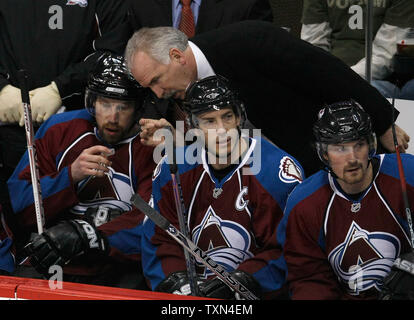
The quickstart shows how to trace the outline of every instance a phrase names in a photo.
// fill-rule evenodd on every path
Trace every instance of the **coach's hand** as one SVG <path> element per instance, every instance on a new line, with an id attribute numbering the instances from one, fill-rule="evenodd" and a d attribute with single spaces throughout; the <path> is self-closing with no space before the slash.
<path id="1" fill-rule="evenodd" d="M 161 130 L 168 126 L 172 128 L 174 132 L 175 131 L 169 122 L 165 118 L 159 119 L 149 119 L 143 118 L 138 121 L 141 128 L 140 137 L 141 143 L 147 146 L 152 146 L 154 147 L 164 142 L 165 138 L 162 134 L 158 135 L 156 131 Z"/>

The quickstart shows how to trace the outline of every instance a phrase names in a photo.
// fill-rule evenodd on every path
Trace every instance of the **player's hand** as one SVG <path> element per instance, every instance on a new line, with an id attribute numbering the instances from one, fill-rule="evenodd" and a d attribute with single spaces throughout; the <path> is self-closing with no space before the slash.
<path id="1" fill-rule="evenodd" d="M 157 119 L 148 119 L 142 118 L 139 122 L 141 129 L 140 135 L 141 143 L 145 145 L 155 147 L 165 141 L 165 137 L 159 136 L 156 134 L 157 130 L 165 129 L 168 125 L 172 130 L 173 138 L 175 135 L 175 130 L 171 124 L 164 118 L 156 120 Z"/>
<path id="2" fill-rule="evenodd" d="M 0 121 L 4 123 L 18 123 L 21 118 L 24 117 L 22 102 L 21 97 L 21 90 L 11 85 L 5 85 L 0 92 Z"/>
<path id="3" fill-rule="evenodd" d="M 215 277 L 208 280 L 201 284 L 200 289 L 202 296 L 212 298 L 226 299 L 233 300 L 243 300 L 244 298 L 238 293 L 229 288 L 221 279 Z M 235 279 L 243 285 L 256 296 L 260 299 L 262 295 L 262 291 L 261 287 L 259 283 L 253 276 L 246 272 L 239 270 L 234 270 L 231 274 L 234 279 Z"/>
<path id="4" fill-rule="evenodd" d="M 401 128 L 397 125 L 395 125 L 395 128 L 398 145 L 399 150 L 401 153 L 405 153 L 405 152 L 408 147 L 408 143 L 410 139 L 409 135 Z M 395 152 L 395 147 L 393 138 L 392 127 L 390 127 L 379 139 L 382 145 L 390 152 Z"/>
<path id="5" fill-rule="evenodd" d="M 379 296 L 379 300 L 414 300 L 414 252 L 410 252 L 402 255 L 397 258 L 394 262 L 390 272 L 384 279 L 384 284 Z"/>
<path id="6" fill-rule="evenodd" d="M 97 145 L 84 150 L 71 165 L 71 172 L 72 178 L 75 183 L 80 181 L 90 176 L 97 177 L 102 177 L 109 171 L 108 167 L 112 165 L 112 161 L 108 160 L 108 156 L 112 155 L 114 151 L 113 150 L 101 145 Z"/>
<path id="7" fill-rule="evenodd" d="M 32 118 L 34 122 L 41 123 L 46 120 L 52 115 L 56 113 L 61 106 L 62 102 L 56 83 L 52 81 L 48 86 L 42 87 L 32 90 L 29 92 L 31 100 Z M 21 116 L 19 125 L 24 126 L 24 118 Z"/>
<path id="8" fill-rule="evenodd" d="M 170 293 L 178 295 L 191 295 L 191 291 L 188 277 L 186 271 L 178 271 L 172 273 L 162 281 L 158 285 L 154 291 Z M 198 286 L 205 281 L 197 276 L 197 284 Z"/>
<path id="9" fill-rule="evenodd" d="M 68 263 L 74 258 L 84 254 L 107 254 L 109 250 L 107 240 L 104 235 L 91 224 L 83 220 L 74 220 L 62 221 L 56 225 L 44 231 L 42 234 L 38 235 L 23 248 L 25 254 L 30 258 L 30 262 L 35 269 L 40 273 L 46 276 L 51 265 L 58 265 L 62 266 Z"/>

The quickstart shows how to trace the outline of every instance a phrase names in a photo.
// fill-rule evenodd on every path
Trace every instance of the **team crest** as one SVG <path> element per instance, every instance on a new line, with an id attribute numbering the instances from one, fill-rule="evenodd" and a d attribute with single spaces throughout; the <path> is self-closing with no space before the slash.
<path id="1" fill-rule="evenodd" d="M 68 0 L 66 4 L 67 5 L 79 5 L 81 7 L 86 7 L 88 4 L 88 0 Z"/>
<path id="2" fill-rule="evenodd" d="M 132 205 L 130 203 L 130 199 L 133 194 L 131 183 L 129 176 L 115 171 L 113 168 L 109 167 L 109 172 L 102 177 L 89 177 L 79 182 L 77 186 L 77 196 L 80 202 L 69 210 L 76 214 L 81 214 L 85 212 L 88 207 L 95 207 L 102 206 L 122 211 L 128 211 L 132 209 Z"/>
<path id="3" fill-rule="evenodd" d="M 250 233 L 241 225 L 233 221 L 221 219 L 211 206 L 209 206 L 200 224 L 193 229 L 193 240 L 195 244 L 217 263 L 226 267 L 227 271 L 237 269 L 238 265 L 247 259 L 251 258 L 254 255 L 249 251 L 252 241 Z M 210 270 L 200 263 L 197 263 L 199 273 L 207 277 L 214 274 Z"/>
<path id="4" fill-rule="evenodd" d="M 399 239 L 390 233 L 382 232 L 370 232 L 361 228 L 356 222 L 352 222 L 344 241 L 331 251 L 328 257 L 330 263 L 333 269 L 344 286 L 350 295 L 357 295 L 364 291 L 374 288 L 380 291 L 384 277 L 388 274 L 394 261 L 398 256 L 401 248 Z"/>
<path id="5" fill-rule="evenodd" d="M 279 166 L 279 176 L 280 180 L 286 183 L 302 182 L 303 179 L 302 176 L 301 170 L 295 162 L 290 157 L 286 156 L 281 159 Z"/>

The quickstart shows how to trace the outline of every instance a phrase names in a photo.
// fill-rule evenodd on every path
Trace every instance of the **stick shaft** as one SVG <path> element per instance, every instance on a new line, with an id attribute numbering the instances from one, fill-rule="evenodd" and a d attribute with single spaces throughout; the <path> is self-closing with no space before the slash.
<path id="1" fill-rule="evenodd" d="M 175 202 L 177 210 L 177 214 L 179 219 L 179 224 L 181 232 L 188 238 L 190 237 L 188 229 L 186 224 L 187 220 L 187 216 L 186 214 L 182 192 L 181 186 L 178 173 L 174 175 L 172 172 L 171 177 L 172 175 Z M 186 261 L 187 273 L 188 275 L 190 288 L 193 295 L 199 296 L 199 292 L 197 284 L 197 277 L 194 260 L 187 250 L 184 250 L 185 259 Z"/>
<path id="2" fill-rule="evenodd" d="M 171 176 L 172 180 L 172 184 L 176 209 L 179 225 L 180 230 L 184 235 L 185 237 L 190 238 L 190 234 L 187 225 L 187 212 L 185 206 L 184 201 L 178 168 L 176 158 L 176 148 L 173 137 L 172 146 L 173 144 L 172 155 L 168 154 L 169 159 L 172 159 L 172 162 L 169 166 Z M 195 266 L 195 262 L 193 258 L 186 249 L 184 250 L 184 254 L 191 293 L 191 294 L 195 296 L 199 296 L 199 292 L 197 282 L 197 275 Z M 174 135 L 173 130 L 170 126 L 166 126 L 166 129 L 170 131 Z"/>
<path id="3" fill-rule="evenodd" d="M 20 86 L 22 98 L 24 115 L 25 121 L 25 128 L 27 144 L 27 148 L 30 167 L 35 209 L 38 233 L 40 234 L 43 233 L 43 229 L 45 221 L 44 214 L 42 199 L 41 188 L 38 169 L 36 148 L 34 140 L 34 132 L 31 113 L 31 109 L 29 95 L 27 87 L 27 76 L 25 70 L 19 70 L 19 76 Z"/>
<path id="4" fill-rule="evenodd" d="M 365 44 L 365 52 L 366 60 L 365 77 L 367 82 L 370 83 L 372 82 L 372 58 L 373 36 L 373 1 L 375 0 L 368 0 L 367 2 L 366 9 L 367 7 L 366 14 L 366 21 Z"/>

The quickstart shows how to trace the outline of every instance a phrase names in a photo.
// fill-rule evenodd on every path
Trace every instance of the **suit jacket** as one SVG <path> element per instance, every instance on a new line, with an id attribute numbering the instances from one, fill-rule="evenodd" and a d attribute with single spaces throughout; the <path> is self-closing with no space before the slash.
<path id="1" fill-rule="evenodd" d="M 272 21 L 273 19 L 271 8 L 268 0 L 203 0 L 200 7 L 197 25 L 196 26 L 196 34 L 204 32 L 218 27 L 236 22 L 242 20 L 253 19 Z M 130 0 L 130 5 L 129 16 L 133 30 L 135 31 L 143 27 L 172 26 L 172 0 Z"/>
<path id="2" fill-rule="evenodd" d="M 215 72 L 231 80 L 239 92 L 246 105 L 248 118 L 256 127 L 262 129 L 262 133 L 277 145 L 300 161 L 308 176 L 320 169 L 321 163 L 313 147 L 312 127 L 317 118 L 317 114 L 324 104 L 352 98 L 360 103 L 370 115 L 377 136 L 382 135 L 392 124 L 392 108 L 390 103 L 376 90 L 338 58 L 292 35 L 271 23 L 260 21 L 243 21 L 198 35 L 191 39 L 203 52 Z"/>

